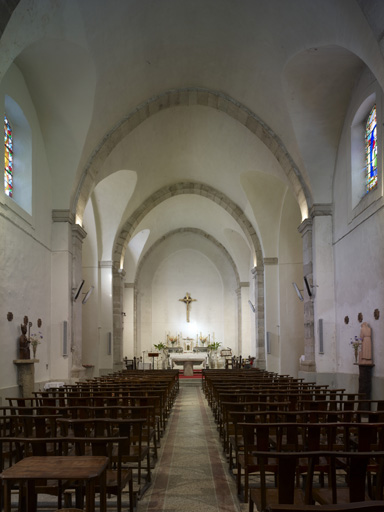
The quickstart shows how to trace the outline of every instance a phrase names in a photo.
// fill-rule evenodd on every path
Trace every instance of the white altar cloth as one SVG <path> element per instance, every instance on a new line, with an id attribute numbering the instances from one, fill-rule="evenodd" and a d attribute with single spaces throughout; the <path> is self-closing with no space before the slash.
<path id="1" fill-rule="evenodd" d="M 185 353 L 181 354 L 179 353 L 170 355 L 171 366 L 173 369 L 174 364 L 180 365 L 184 365 L 184 376 L 193 376 L 193 365 L 199 365 L 203 363 L 206 359 L 206 355 L 195 353 Z"/>

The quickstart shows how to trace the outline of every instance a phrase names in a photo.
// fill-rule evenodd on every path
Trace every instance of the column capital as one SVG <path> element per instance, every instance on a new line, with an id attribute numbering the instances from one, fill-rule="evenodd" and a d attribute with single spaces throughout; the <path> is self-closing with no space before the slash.
<path id="1" fill-rule="evenodd" d="M 87 236 L 87 232 L 78 224 L 74 224 L 73 226 L 72 224 L 72 236 L 82 242 L 86 237 Z"/>
<path id="2" fill-rule="evenodd" d="M 307 218 L 299 225 L 298 230 L 299 232 L 302 236 L 303 237 L 310 232 L 312 232 L 312 219 L 308 218 Z"/>
<path id="3" fill-rule="evenodd" d="M 264 264 L 264 266 L 271 265 L 278 265 L 278 257 L 267 257 L 269 258 L 264 258 L 263 262 Z"/>
<path id="4" fill-rule="evenodd" d="M 52 218 L 53 222 L 67 222 L 71 224 L 74 224 L 75 220 L 75 216 L 74 215 L 70 210 L 62 209 L 63 210 L 58 209 L 54 209 L 53 211 L 52 209 Z"/>
<path id="5" fill-rule="evenodd" d="M 333 205 L 331 204 L 326 203 L 323 203 L 319 204 L 315 204 L 311 207 L 310 212 L 309 212 L 312 219 L 317 216 L 332 216 L 333 214 Z"/>
<path id="6" fill-rule="evenodd" d="M 257 274 L 264 271 L 264 265 L 260 264 L 257 264 L 259 265 L 253 267 L 251 270 L 252 275 L 255 277 L 257 276 Z"/>

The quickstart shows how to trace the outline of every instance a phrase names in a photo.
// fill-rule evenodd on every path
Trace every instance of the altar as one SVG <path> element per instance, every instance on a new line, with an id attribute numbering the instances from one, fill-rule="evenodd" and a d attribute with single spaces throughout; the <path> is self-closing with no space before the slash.
<path id="1" fill-rule="evenodd" d="M 203 353 L 173 353 L 169 355 L 171 366 L 172 369 L 176 365 L 183 365 L 184 369 L 184 376 L 193 376 L 193 365 L 200 365 L 206 361 L 207 355 Z"/>

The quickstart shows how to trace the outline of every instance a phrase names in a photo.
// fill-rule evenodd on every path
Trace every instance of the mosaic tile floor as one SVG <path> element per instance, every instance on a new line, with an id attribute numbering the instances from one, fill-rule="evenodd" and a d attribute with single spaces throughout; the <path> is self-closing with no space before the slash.
<path id="1" fill-rule="evenodd" d="M 238 512 L 247 510 L 247 506 L 239 502 L 236 493 L 235 481 L 228 471 L 228 465 L 224 456 L 217 429 L 210 410 L 207 405 L 200 386 L 181 386 L 179 394 L 168 425 L 166 434 L 163 439 L 158 462 L 154 472 L 152 485 L 138 503 L 138 512 L 191 512 L 201 509 L 205 512 Z"/>

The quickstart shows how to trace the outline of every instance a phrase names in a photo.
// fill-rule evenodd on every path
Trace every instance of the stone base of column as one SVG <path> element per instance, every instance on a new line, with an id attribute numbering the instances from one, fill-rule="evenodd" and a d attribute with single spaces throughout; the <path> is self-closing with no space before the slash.
<path id="1" fill-rule="evenodd" d="M 78 380 L 84 379 L 86 370 L 84 367 L 73 367 L 71 370 L 71 379 Z"/>
<path id="2" fill-rule="evenodd" d="M 113 371 L 116 372 L 122 371 L 125 367 L 124 362 L 120 362 L 118 363 L 114 363 L 113 366 Z"/>
<path id="3" fill-rule="evenodd" d="M 303 360 L 305 361 L 300 361 L 300 364 L 299 371 L 308 372 L 316 372 L 316 365 L 314 361 L 307 361 Z"/>
<path id="4" fill-rule="evenodd" d="M 372 377 L 372 371 L 375 364 L 359 364 L 359 388 L 358 393 L 365 393 L 365 399 L 369 400 L 371 399 Z M 370 403 L 362 403 L 359 408 L 362 410 L 370 410 Z"/>
<path id="5" fill-rule="evenodd" d="M 18 372 L 18 383 L 21 397 L 31 397 L 33 396 L 35 380 L 34 378 L 35 374 L 34 364 L 40 361 L 37 359 L 18 359 L 13 361 L 16 366 L 17 364 Z"/>
<path id="6" fill-rule="evenodd" d="M 299 371 L 298 374 L 298 378 L 304 380 L 304 382 L 316 383 L 317 379 L 317 373 L 315 372 L 311 372 Z"/>
<path id="7" fill-rule="evenodd" d="M 314 361 L 300 361 L 300 365 L 298 374 L 298 378 L 302 378 L 306 382 L 311 382 L 315 383 L 317 380 L 316 366 Z"/>
<path id="8" fill-rule="evenodd" d="M 254 363 L 255 367 L 262 370 L 266 370 L 266 360 L 264 359 L 257 359 Z"/>

